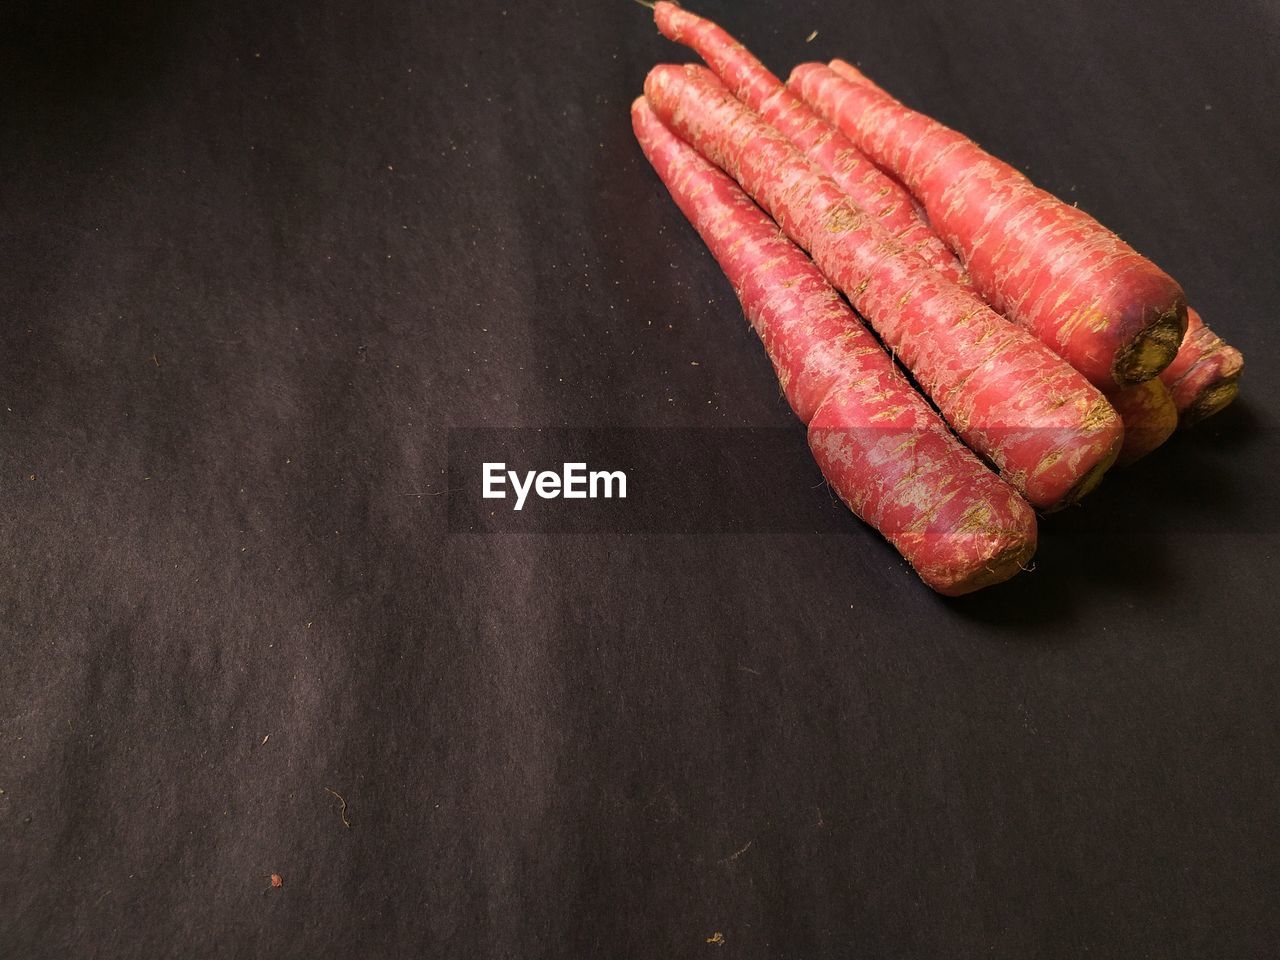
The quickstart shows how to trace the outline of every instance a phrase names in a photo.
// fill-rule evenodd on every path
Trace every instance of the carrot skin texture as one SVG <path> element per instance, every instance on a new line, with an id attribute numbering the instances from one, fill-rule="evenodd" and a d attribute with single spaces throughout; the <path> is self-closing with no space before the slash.
<path id="1" fill-rule="evenodd" d="M 1161 373 L 1160 378 L 1170 390 L 1179 413 L 1180 426 L 1188 427 L 1222 410 L 1233 401 L 1238 391 L 1238 381 L 1243 368 L 1243 357 L 1240 351 L 1227 344 L 1207 327 L 1194 309 L 1189 309 L 1187 334 L 1175 360 Z"/>
<path id="2" fill-rule="evenodd" d="M 976 296 L 947 281 L 852 203 L 831 180 L 816 173 L 787 140 L 732 96 L 707 69 L 695 66 L 658 66 L 646 77 L 646 97 L 658 116 L 701 153 L 736 179 L 798 245 L 808 250 L 818 267 L 871 323 L 969 446 L 992 461 L 1006 479 L 1039 509 L 1057 509 L 1089 491 L 1114 458 L 1123 433 L 1119 419 L 1101 394 L 1028 332 L 1001 318 Z"/>
<path id="3" fill-rule="evenodd" d="M 966 450 L 898 372 L 889 357 L 807 257 L 778 231 L 776 225 L 724 174 L 671 133 L 641 97 L 632 107 L 632 125 L 644 152 L 678 204 L 722 266 L 769 355 L 796 414 L 809 425 L 809 442 L 824 476 L 851 510 L 887 537 L 929 586 L 945 595 L 958 595 L 1011 577 L 1028 562 L 1036 546 L 1036 518 L 1025 502 Z"/>
<path id="4" fill-rule="evenodd" d="M 778 228 L 730 178 L 682 141 L 656 116 L 643 96 L 632 105 L 632 121 L 637 140 L 682 212 L 699 233 L 729 279 L 749 321 L 761 339 L 791 408 L 806 425 L 837 383 L 862 369 L 879 370 L 885 352 L 809 259 Z"/>
<path id="5" fill-rule="evenodd" d="M 822 64 L 802 64 L 794 70 L 788 84 L 824 117 L 835 124 L 878 164 L 899 178 L 924 206 L 933 227 L 961 257 L 976 287 L 998 311 L 1030 328 L 1099 387 L 1137 382 L 1156 376 L 1174 358 L 1186 327 L 1186 299 L 1175 281 L 1083 211 L 1034 186 L 1023 174 L 987 153 L 961 134 L 901 104 L 868 80 L 852 82 L 861 73 L 841 61 L 839 73 Z"/>
<path id="6" fill-rule="evenodd" d="M 1124 440 L 1116 460 L 1116 465 L 1122 467 L 1130 465 L 1155 450 L 1171 437 L 1178 425 L 1178 412 L 1171 393 L 1158 377 L 1139 384 L 1104 391 L 1107 398 L 1120 416 L 1124 426 Z"/>
<path id="7" fill-rule="evenodd" d="M 970 288 L 966 272 L 954 254 L 918 215 L 914 202 L 906 188 L 880 171 L 847 137 L 810 108 L 731 35 L 715 23 L 662 0 L 654 6 L 655 22 L 665 37 L 695 50 L 736 96 L 776 128 L 861 207 L 880 220 L 882 226 L 949 279 Z"/>

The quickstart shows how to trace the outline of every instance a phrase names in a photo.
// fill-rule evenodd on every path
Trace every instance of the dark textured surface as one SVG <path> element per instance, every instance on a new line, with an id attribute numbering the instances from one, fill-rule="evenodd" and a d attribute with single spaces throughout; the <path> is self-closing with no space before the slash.
<path id="1" fill-rule="evenodd" d="M 1179 278 L 1208 321 L 1248 355 L 1242 401 L 1043 527 L 1036 571 L 964 602 L 940 601 L 852 517 L 834 534 L 491 536 L 450 531 L 445 487 L 448 427 L 790 427 L 804 441 L 726 284 L 633 145 L 626 110 L 651 62 L 682 59 L 633 3 L 100 3 L 8 4 L 0 15 L 0 221 L 5 253 L 0 279 L 0 486 L 4 567 L 0 601 L 0 957 L 1265 957 L 1279 939 L 1276 533 L 1277 80 L 1280 13 L 1274 3 L 804 3 L 703 5 L 783 73 L 794 61 L 842 55 L 1094 213 Z M 760 461 L 754 497 L 831 509 L 814 469 Z"/>

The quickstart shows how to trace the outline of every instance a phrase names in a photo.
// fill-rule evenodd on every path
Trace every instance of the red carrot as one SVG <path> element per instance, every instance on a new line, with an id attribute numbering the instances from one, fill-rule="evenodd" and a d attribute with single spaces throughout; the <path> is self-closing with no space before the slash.
<path id="1" fill-rule="evenodd" d="M 997 466 L 1003 476 L 1040 509 L 1053 509 L 1076 500 L 1094 486 L 1113 459 L 1122 435 L 1120 420 L 1101 394 L 1028 332 L 1006 321 L 973 295 L 943 278 L 851 202 L 831 180 L 815 172 L 786 139 L 730 94 L 707 69 L 695 66 L 658 66 L 646 77 L 645 94 L 656 113 L 690 144 L 732 176 L 814 260 L 891 347 L 963 439 Z"/>
<path id="2" fill-rule="evenodd" d="M 1233 401 L 1238 391 L 1238 381 L 1243 365 L 1243 356 L 1238 350 L 1225 343 L 1206 326 L 1194 309 L 1189 309 L 1187 334 L 1175 360 L 1161 373 L 1160 378 L 1170 390 L 1179 413 L 1182 427 L 1190 426 L 1220 411 Z"/>
<path id="3" fill-rule="evenodd" d="M 883 227 L 950 279 L 968 288 L 969 281 L 956 257 L 919 216 L 909 193 L 903 186 L 881 172 L 846 136 L 822 119 L 744 47 L 718 25 L 664 0 L 654 5 L 655 22 L 664 36 L 697 52 L 735 95 L 788 138 L 813 164 L 833 179 L 859 206 L 881 221 Z"/>
<path id="4" fill-rule="evenodd" d="M 1097 385 L 1135 383 L 1154 377 L 1175 357 L 1186 326 L 1186 302 L 1180 287 L 1166 274 L 1085 213 L 1036 188 L 1018 171 L 988 154 L 964 136 L 901 104 L 869 82 L 852 82 L 846 77 L 862 75 L 843 62 L 839 74 L 820 64 L 804 64 L 794 70 L 789 82 L 818 112 L 848 135 L 870 158 L 900 179 L 923 204 L 933 227 L 962 258 L 975 285 L 997 310 L 1028 327 Z"/>
<path id="5" fill-rule="evenodd" d="M 809 441 L 824 475 L 852 510 L 886 536 L 932 588 L 954 596 L 1009 578 L 1028 561 L 1035 548 L 1035 518 L 1024 502 L 956 441 L 939 418 L 900 375 L 885 352 L 803 252 L 781 235 L 773 222 L 730 179 L 675 136 L 640 97 L 632 107 L 632 123 L 641 146 L 679 206 L 704 239 L 738 293 L 745 312 L 761 338 L 795 411 L 809 426 Z"/>
<path id="6" fill-rule="evenodd" d="M 1205 327 L 1197 312 L 1188 306 L 1188 326 L 1176 357 L 1158 376 L 1173 393 L 1168 402 L 1175 404 L 1184 428 L 1221 410 L 1231 403 L 1237 392 L 1237 381 L 1243 365 L 1242 355 Z M 1124 388 L 1109 389 L 1103 384 L 1103 392 L 1117 409 L 1126 425 L 1126 438 L 1117 462 L 1123 465 L 1136 459 L 1132 451 L 1143 449 L 1144 444 L 1154 444 L 1142 454 L 1167 439 L 1163 432 L 1168 428 L 1168 406 L 1159 390 L 1152 390 L 1125 398 Z M 836 59 L 829 64 L 831 70 L 849 80 L 888 96 L 885 91 L 844 61 Z M 1136 407 L 1138 395 L 1146 398 L 1146 411 L 1140 412 Z M 1144 441 L 1134 436 L 1135 430 L 1150 438 Z"/>
<path id="7" fill-rule="evenodd" d="M 1139 384 L 1107 390 L 1104 394 L 1120 416 L 1124 426 L 1124 440 L 1116 461 L 1118 466 L 1126 466 L 1149 454 L 1164 443 L 1178 427 L 1178 412 L 1169 390 L 1158 377 Z"/>

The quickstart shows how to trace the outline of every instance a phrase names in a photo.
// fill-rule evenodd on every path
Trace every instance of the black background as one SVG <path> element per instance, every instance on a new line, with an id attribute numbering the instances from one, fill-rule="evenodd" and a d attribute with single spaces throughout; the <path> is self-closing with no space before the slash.
<path id="1" fill-rule="evenodd" d="M 960 602 L 934 597 L 887 546 L 852 518 L 828 533 L 471 534 L 448 527 L 448 431 L 476 427 L 779 427 L 793 431 L 796 461 L 748 463 L 756 498 L 825 517 L 834 506 L 729 287 L 632 142 L 627 110 L 652 62 L 686 60 L 631 2 L 25 3 L 2 12 L 0 471 L 4 565 L 0 588 L 0 957 L 961 957 L 1266 957 L 1280 938 L 1275 500 L 1280 7 L 1267 3 L 1006 2 L 702 4 L 776 69 L 838 54 L 1090 211 L 1178 277 L 1208 321 L 1249 357 L 1242 400 L 1108 484 L 1079 508 L 1043 522 L 1035 571 Z"/>

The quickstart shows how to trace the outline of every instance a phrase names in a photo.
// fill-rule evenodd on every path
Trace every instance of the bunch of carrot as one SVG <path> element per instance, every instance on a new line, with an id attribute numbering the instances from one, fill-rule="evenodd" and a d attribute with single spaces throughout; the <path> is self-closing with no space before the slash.
<path id="1" fill-rule="evenodd" d="M 808 428 L 810 446 L 826 479 L 846 504 L 893 543 L 931 588 L 953 596 L 1008 579 L 1028 564 L 1036 544 L 1035 510 L 1054 511 L 1086 495 L 1114 463 L 1130 463 L 1161 445 L 1174 431 L 1223 409 L 1234 398 L 1243 358 L 1204 326 L 1174 280 L 1085 213 L 1055 198 L 962 135 L 900 103 L 845 61 L 797 66 L 785 84 L 720 27 L 671 3 L 657 2 L 653 14 L 663 35 L 694 50 L 708 66 L 656 66 L 631 110 L 634 131 L 652 166 L 727 274 L 765 347 L 791 406 Z"/>

